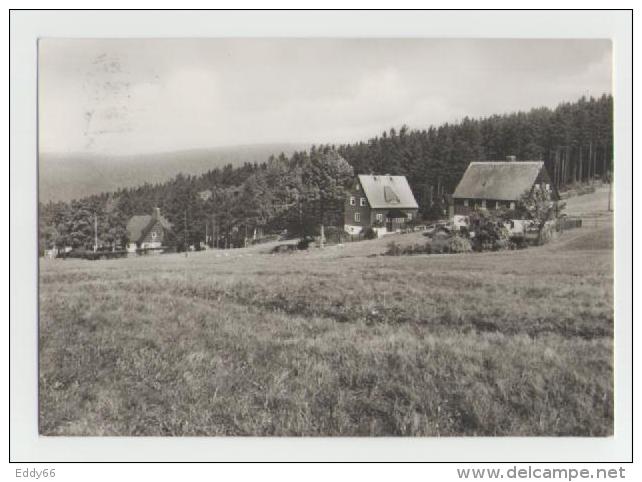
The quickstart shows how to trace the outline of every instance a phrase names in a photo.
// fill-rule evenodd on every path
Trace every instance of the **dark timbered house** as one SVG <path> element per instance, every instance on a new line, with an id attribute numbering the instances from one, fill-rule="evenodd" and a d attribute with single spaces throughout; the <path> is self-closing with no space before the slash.
<path id="1" fill-rule="evenodd" d="M 344 206 L 344 228 L 348 233 L 357 234 L 367 228 L 375 228 L 379 234 L 397 231 L 404 228 L 406 224 L 417 216 L 418 206 L 405 176 L 375 175 L 359 175 L 347 193 Z"/>

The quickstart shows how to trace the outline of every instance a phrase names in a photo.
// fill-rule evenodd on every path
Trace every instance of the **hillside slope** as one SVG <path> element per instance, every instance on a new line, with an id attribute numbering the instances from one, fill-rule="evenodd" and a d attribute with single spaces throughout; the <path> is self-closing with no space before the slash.
<path id="1" fill-rule="evenodd" d="M 196 149 L 164 153 L 124 156 L 120 157 L 74 153 L 65 155 L 42 153 L 39 158 L 39 194 L 41 202 L 54 201 L 67 201 L 102 192 L 115 191 L 120 188 L 137 186 L 146 183 L 155 183 L 165 181 L 179 173 L 190 174 L 200 174 L 214 168 L 231 164 L 236 167 L 248 162 L 264 162 L 272 155 L 284 154 L 291 155 L 294 151 L 306 149 L 308 145 L 283 143 L 285 144 L 262 144 L 204 149 Z"/>

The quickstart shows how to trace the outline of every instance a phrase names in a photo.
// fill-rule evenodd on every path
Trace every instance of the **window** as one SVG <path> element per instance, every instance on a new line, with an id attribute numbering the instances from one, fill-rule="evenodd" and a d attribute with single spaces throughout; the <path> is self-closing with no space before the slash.
<path id="1" fill-rule="evenodd" d="M 481 207 L 482 209 L 486 209 L 487 205 L 486 207 L 486 201 L 485 199 L 481 201 Z"/>
<path id="2" fill-rule="evenodd" d="M 356 204 L 356 198 L 353 196 L 351 196 L 350 199 L 350 204 L 351 206 L 355 206 Z"/>
<path id="3" fill-rule="evenodd" d="M 376 216 L 376 220 L 380 222 L 384 221 L 383 220 L 383 215 L 381 213 L 377 213 Z"/>
<path id="4" fill-rule="evenodd" d="M 550 188 L 550 184 L 546 183 L 548 184 L 545 184 L 545 187 L 546 191 L 550 191 L 551 190 Z"/>
<path id="5" fill-rule="evenodd" d="M 354 213 L 354 218 L 355 222 L 360 222 L 360 213 L 356 212 L 358 213 Z"/>
<path id="6" fill-rule="evenodd" d="M 412 215 L 413 217 L 412 213 L 407 213 L 407 218 L 408 220 L 412 220 Z"/>
<path id="7" fill-rule="evenodd" d="M 151 235 L 152 239 L 155 239 L 157 237 L 157 233 L 154 231 L 152 231 Z"/>
<path id="8" fill-rule="evenodd" d="M 366 198 L 362 197 L 360 199 L 360 206 L 363 207 L 367 205 L 366 202 Z"/>
<path id="9" fill-rule="evenodd" d="M 360 186 L 358 183 L 355 188 L 358 192 L 360 190 Z"/>
<path id="10" fill-rule="evenodd" d="M 463 204 L 466 208 L 467 207 L 469 206 L 469 202 L 466 198 L 463 202 Z"/>
<path id="11" fill-rule="evenodd" d="M 500 201 L 496 201 L 495 205 L 495 209 L 498 210 L 501 208 L 501 204 Z"/>
<path id="12" fill-rule="evenodd" d="M 540 187 L 541 186 L 537 183 L 536 184 L 535 182 L 534 187 L 537 191 Z"/>
<path id="13" fill-rule="evenodd" d="M 510 202 L 510 209 L 513 210 L 515 209 L 515 202 Z"/>

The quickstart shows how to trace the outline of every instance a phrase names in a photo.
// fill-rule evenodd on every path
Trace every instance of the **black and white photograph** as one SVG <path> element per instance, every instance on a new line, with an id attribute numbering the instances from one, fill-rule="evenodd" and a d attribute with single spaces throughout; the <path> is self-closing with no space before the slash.
<path id="1" fill-rule="evenodd" d="M 614 165 L 612 47 L 610 39 L 172 38 L 42 38 L 38 40 L 39 432 L 45 436 L 422 436 L 612 436 L 614 423 L 613 180 Z"/>

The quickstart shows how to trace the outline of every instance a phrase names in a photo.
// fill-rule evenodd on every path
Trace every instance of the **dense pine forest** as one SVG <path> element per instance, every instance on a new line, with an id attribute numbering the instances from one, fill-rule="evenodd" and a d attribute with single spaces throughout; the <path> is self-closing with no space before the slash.
<path id="1" fill-rule="evenodd" d="M 512 154 L 519 160 L 543 160 L 556 185 L 562 190 L 574 184 L 609 175 L 612 169 L 613 131 L 613 99 L 609 94 L 598 98 L 582 98 L 575 102 L 561 104 L 554 109 L 542 107 L 532 110 L 477 119 L 465 118 L 459 122 L 418 130 L 403 126 L 391 129 L 367 141 L 353 144 L 314 146 L 308 151 L 270 157 L 265 162 L 213 169 L 197 176 L 180 174 L 164 183 L 150 184 L 65 202 L 39 204 L 40 250 L 55 246 L 92 247 L 96 228 L 99 246 L 115 247 L 126 243 L 126 223 L 133 214 L 149 214 L 156 205 L 173 226 L 171 243 L 180 250 L 187 244 L 206 242 L 238 246 L 256 233 L 280 232 L 284 229 L 296 234 L 314 224 L 321 212 L 322 222 L 331 223 L 336 206 L 324 202 L 324 193 L 314 174 L 327 159 L 336 160 L 336 154 L 346 160 L 354 173 L 375 173 L 407 176 L 425 219 L 440 217 L 450 195 L 470 161 L 501 160 Z"/>

